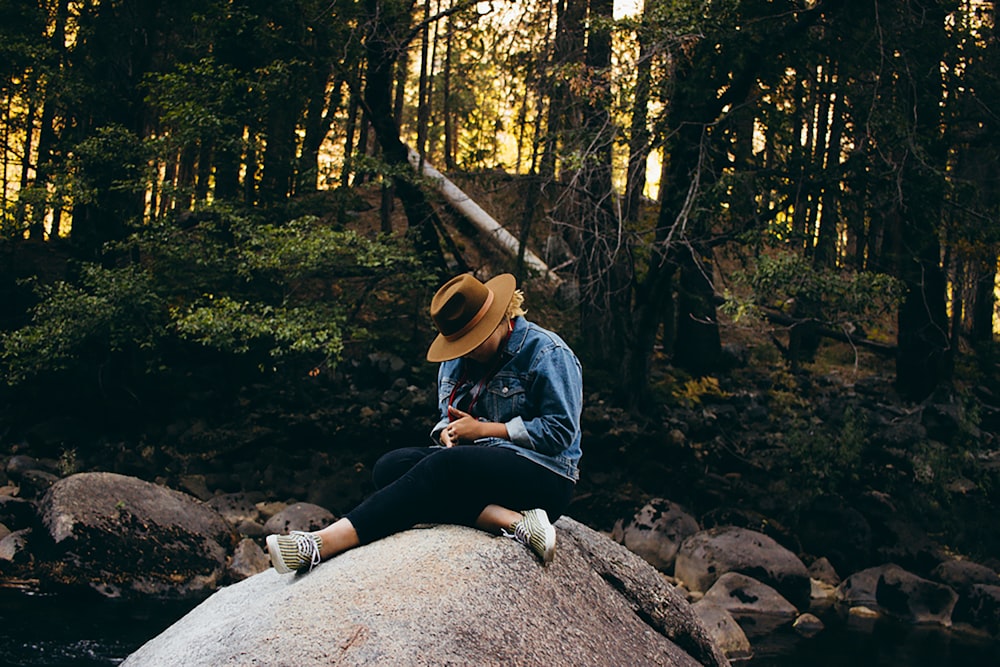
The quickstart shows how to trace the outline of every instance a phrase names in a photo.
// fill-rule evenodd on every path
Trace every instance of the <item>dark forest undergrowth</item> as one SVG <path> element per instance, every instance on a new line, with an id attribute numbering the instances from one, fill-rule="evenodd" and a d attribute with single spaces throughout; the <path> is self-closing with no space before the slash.
<path id="1" fill-rule="evenodd" d="M 819 556 L 857 527 L 822 524 L 860 512 L 875 535 L 842 558 L 848 568 L 891 554 L 895 544 L 918 560 L 927 549 L 967 555 L 1000 568 L 1000 539 L 995 530 L 1000 463 L 1000 385 L 995 362 L 986 353 L 959 357 L 955 383 L 920 404 L 905 403 L 895 393 L 893 360 L 845 342 L 822 340 L 812 360 L 791 364 L 782 354 L 788 331 L 763 320 L 722 321 L 720 329 L 728 363 L 724 371 L 696 378 L 676 368 L 665 349 L 654 358 L 647 401 L 640 409 L 620 408 L 609 380 L 614 371 L 590 369 L 585 358 L 584 471 L 570 513 L 599 530 L 607 530 L 650 498 L 663 497 L 685 505 L 706 526 L 732 522 L 763 530 L 807 556 Z M 397 292 L 379 285 L 367 289 L 350 316 L 364 335 L 346 339 L 341 360 L 335 364 L 286 363 L 266 369 L 253 354 L 236 355 L 172 340 L 166 347 L 158 368 L 137 373 L 127 355 L 110 355 L 101 363 L 63 369 L 36 381 L 2 388 L 0 415 L 0 456 L 31 455 L 59 474 L 99 469 L 135 475 L 200 495 L 243 491 L 265 499 L 311 501 L 341 515 L 372 490 L 367 473 L 378 455 L 395 446 L 424 443 L 435 417 L 434 368 L 422 359 L 433 334 L 424 310 L 432 285 Z M 4 329 L 25 325 L 34 296 L 17 279 L 36 275 L 41 283 L 72 278 L 77 264 L 61 244 L 6 246 Z M 575 346 L 585 334 L 572 301 L 537 280 L 525 283 L 530 318 L 561 333 Z M 469 228 L 459 221 L 446 227 L 456 271 L 471 265 L 488 275 L 509 269 L 510 261 L 476 240 Z M 471 180 L 462 185 L 500 211 L 517 193 L 507 182 Z M 349 225 L 369 234 L 379 227 L 375 192 L 353 202 Z M 327 195 L 296 204 L 296 214 L 327 211 L 338 201 Z M 329 295 L 331 281 L 303 283 Z M 348 278 L 335 294 L 349 294 L 357 280 Z M 403 227 L 398 210 L 393 225 Z"/>

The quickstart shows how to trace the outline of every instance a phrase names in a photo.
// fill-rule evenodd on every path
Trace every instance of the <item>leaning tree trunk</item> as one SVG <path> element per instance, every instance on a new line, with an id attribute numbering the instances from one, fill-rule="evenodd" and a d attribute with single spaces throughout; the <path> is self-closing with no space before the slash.
<path id="1" fill-rule="evenodd" d="M 411 165 L 437 186 L 438 192 L 451 207 L 460 213 L 489 240 L 493 242 L 495 246 L 506 254 L 513 257 L 522 257 L 524 265 L 533 272 L 546 277 L 551 282 L 557 284 L 561 281 L 536 254 L 526 248 L 516 237 L 511 234 L 471 198 L 425 160 L 414 150 L 409 149 L 409 158 Z"/>

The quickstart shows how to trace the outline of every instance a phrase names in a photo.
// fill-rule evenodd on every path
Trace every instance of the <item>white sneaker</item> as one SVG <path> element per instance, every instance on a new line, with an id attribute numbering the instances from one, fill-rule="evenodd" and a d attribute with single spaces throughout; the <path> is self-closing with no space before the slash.
<path id="1" fill-rule="evenodd" d="M 554 527 L 550 522 L 544 509 L 533 509 L 523 512 L 523 518 L 510 526 L 510 532 L 503 531 L 504 535 L 516 540 L 527 547 L 537 555 L 545 565 L 551 562 L 555 554 L 556 540 L 556 532 Z"/>
<path id="2" fill-rule="evenodd" d="M 317 535 L 302 531 L 292 531 L 287 535 L 271 535 L 266 538 L 266 542 L 271 562 L 276 571 L 281 574 L 285 574 L 302 569 L 306 567 L 310 570 L 321 561 L 320 552 L 323 540 Z"/>

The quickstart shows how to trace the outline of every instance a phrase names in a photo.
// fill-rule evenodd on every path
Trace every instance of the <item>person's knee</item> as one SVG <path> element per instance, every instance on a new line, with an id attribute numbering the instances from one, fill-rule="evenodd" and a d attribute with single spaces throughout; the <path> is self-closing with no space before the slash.
<path id="1" fill-rule="evenodd" d="M 424 453 L 412 448 L 390 451 L 379 458 L 374 465 L 372 471 L 372 478 L 376 488 L 384 488 L 401 477 L 407 472 L 418 462 L 424 458 Z"/>

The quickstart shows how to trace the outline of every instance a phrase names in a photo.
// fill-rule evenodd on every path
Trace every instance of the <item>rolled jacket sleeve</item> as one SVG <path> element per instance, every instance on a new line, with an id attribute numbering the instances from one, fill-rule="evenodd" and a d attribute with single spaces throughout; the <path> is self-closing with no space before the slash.
<path id="1" fill-rule="evenodd" d="M 534 408 L 530 412 L 536 416 L 526 419 L 522 416 L 516 417 L 507 424 L 509 434 L 514 443 L 547 455 L 557 455 L 567 450 L 572 446 L 580 431 L 580 417 L 582 409 L 582 373 L 579 362 L 568 348 L 554 345 L 538 355 L 532 372 L 533 380 L 529 392 Z"/>

